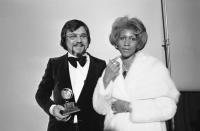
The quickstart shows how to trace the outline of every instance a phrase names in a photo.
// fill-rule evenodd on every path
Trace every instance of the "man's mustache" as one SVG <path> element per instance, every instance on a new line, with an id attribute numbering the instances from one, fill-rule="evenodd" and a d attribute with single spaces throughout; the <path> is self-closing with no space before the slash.
<path id="1" fill-rule="evenodd" d="M 78 42 L 74 44 L 74 46 L 81 45 L 81 46 L 85 46 L 82 42 Z"/>

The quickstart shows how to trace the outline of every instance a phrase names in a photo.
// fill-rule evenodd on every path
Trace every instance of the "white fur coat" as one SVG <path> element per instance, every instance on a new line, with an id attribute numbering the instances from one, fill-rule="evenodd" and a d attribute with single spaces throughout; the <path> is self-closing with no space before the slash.
<path id="1" fill-rule="evenodd" d="M 114 81 L 110 82 L 107 88 L 104 88 L 102 79 L 104 72 L 102 76 L 99 80 L 95 89 L 93 97 L 93 104 L 94 108 L 97 112 L 101 114 L 106 115 L 104 126 L 105 130 L 114 131 L 166 131 L 165 121 L 172 118 L 176 112 L 176 104 L 178 101 L 179 96 L 179 92 L 176 88 L 173 81 L 171 79 L 169 73 L 167 69 L 160 61 L 153 57 L 140 53 L 137 53 L 129 71 L 125 79 L 120 74 Z M 111 107 L 111 103 L 116 99 L 114 98 L 125 100 L 131 103 L 132 113 L 123 113 L 113 114 Z M 121 59 L 117 59 L 120 63 L 122 65 Z M 121 68 L 119 72 L 122 72 Z"/>

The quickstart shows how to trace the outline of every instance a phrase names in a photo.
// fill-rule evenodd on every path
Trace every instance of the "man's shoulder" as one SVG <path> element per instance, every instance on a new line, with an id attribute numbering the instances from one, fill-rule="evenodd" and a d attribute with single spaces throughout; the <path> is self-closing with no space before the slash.
<path id="1" fill-rule="evenodd" d="M 65 54 L 61 56 L 51 57 L 50 59 L 54 61 L 58 61 L 62 60 L 66 58 L 66 54 Z"/>
<path id="2" fill-rule="evenodd" d="M 65 55 L 53 57 L 49 58 L 49 62 L 56 64 L 56 63 L 60 63 L 65 61 L 67 57 L 66 53 Z"/>
<path id="3" fill-rule="evenodd" d="M 105 60 L 99 58 L 92 55 L 88 53 L 88 55 L 90 58 L 91 59 L 98 62 L 103 62 L 104 64 Z"/>

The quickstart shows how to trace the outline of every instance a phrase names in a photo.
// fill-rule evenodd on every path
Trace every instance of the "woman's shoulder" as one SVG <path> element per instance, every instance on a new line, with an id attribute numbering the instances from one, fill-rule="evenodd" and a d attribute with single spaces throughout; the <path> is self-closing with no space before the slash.
<path id="1" fill-rule="evenodd" d="M 147 53 L 139 52 L 138 53 L 136 57 L 135 63 L 137 63 L 143 67 L 145 68 L 152 69 L 150 70 L 157 69 L 155 70 L 159 69 L 160 71 L 160 69 L 164 70 L 162 69 L 166 70 L 166 67 L 162 61 L 156 57 L 148 54 Z"/>
<path id="2" fill-rule="evenodd" d="M 162 63 L 161 60 L 160 60 L 156 57 L 147 53 L 142 52 L 138 52 L 136 55 L 136 59 L 137 59 L 146 63 L 146 62 L 149 63 Z"/>

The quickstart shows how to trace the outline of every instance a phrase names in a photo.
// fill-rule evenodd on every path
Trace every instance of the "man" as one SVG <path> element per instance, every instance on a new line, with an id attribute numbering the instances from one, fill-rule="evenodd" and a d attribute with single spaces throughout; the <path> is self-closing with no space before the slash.
<path id="1" fill-rule="evenodd" d="M 68 53 L 60 57 L 52 58 L 49 59 L 46 70 L 38 89 L 36 95 L 36 100 L 43 110 L 50 116 L 49 118 L 48 131 L 99 131 L 103 130 L 103 125 L 104 117 L 96 113 L 93 108 L 92 103 L 92 99 L 94 88 L 96 85 L 98 79 L 101 75 L 106 65 L 105 61 L 99 59 L 92 56 L 86 52 L 89 46 L 90 42 L 90 35 L 89 30 L 86 24 L 79 20 L 71 20 L 66 22 L 62 29 L 61 34 L 61 45 Z M 68 113 L 71 109 L 73 113 Z M 52 93 L 53 95 L 53 99 L 51 99 Z"/>

